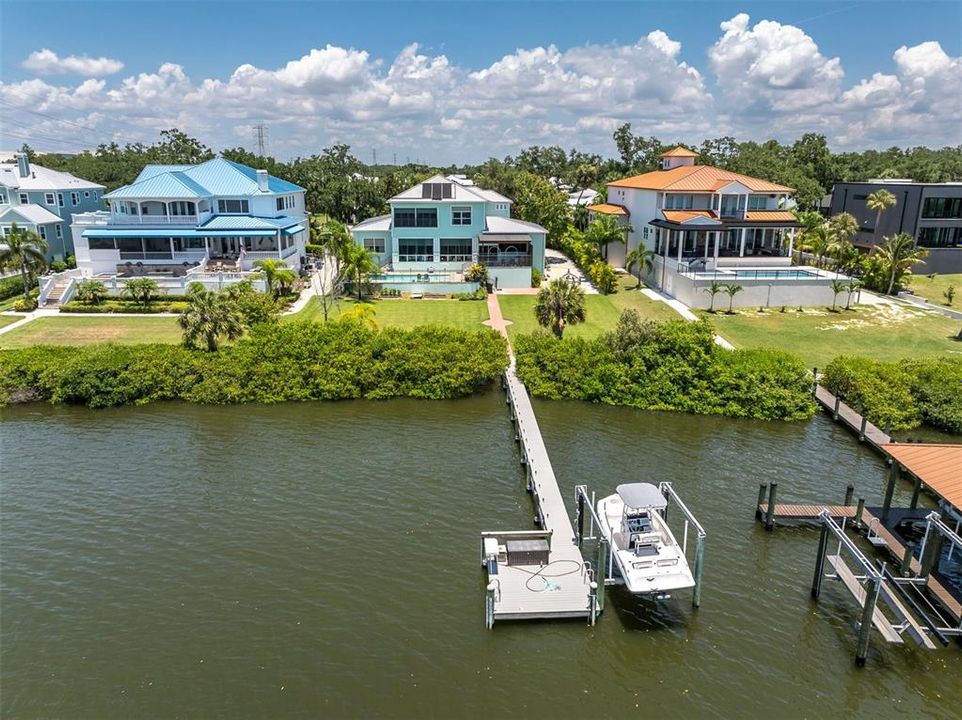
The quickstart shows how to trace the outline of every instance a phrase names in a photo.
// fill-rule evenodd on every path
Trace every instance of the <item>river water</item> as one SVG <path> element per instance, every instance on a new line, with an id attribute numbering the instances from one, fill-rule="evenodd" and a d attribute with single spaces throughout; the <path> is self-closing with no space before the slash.
<path id="1" fill-rule="evenodd" d="M 398 401 L 227 407 L 169 404 L 95 411 L 37 405 L 2 409 L 0 707 L 3 717 L 487 717 L 772 717 L 959 718 L 962 705 L 962 653 L 957 646 L 928 652 L 913 645 L 884 647 L 876 634 L 866 669 L 853 666 L 855 605 L 842 589 L 828 582 L 817 605 L 808 598 L 818 534 L 814 528 L 779 528 L 767 534 L 752 517 L 758 482 L 777 480 L 784 500 L 840 500 L 850 480 L 872 505 L 882 497 L 885 472 L 882 462 L 822 416 L 800 425 L 652 413 L 578 403 L 536 402 L 535 407 L 566 499 L 579 482 L 606 494 L 619 482 L 671 480 L 708 530 L 702 608 L 692 612 L 687 594 L 655 606 L 610 589 L 606 610 L 594 629 L 580 621 L 483 625 L 483 572 L 477 560 L 480 530 L 530 528 L 532 514 L 502 396 L 493 393 L 453 402 Z"/>

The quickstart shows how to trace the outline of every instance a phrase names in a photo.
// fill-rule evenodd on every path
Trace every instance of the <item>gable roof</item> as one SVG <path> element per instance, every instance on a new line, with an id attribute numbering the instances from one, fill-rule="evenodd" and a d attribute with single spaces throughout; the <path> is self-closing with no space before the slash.
<path id="1" fill-rule="evenodd" d="M 700 192 L 713 192 L 731 182 L 739 182 L 753 192 L 770 192 L 793 193 L 795 189 L 749 176 L 704 165 L 679 166 L 668 170 L 659 170 L 610 182 L 609 186 L 640 189 Z"/>
<path id="2" fill-rule="evenodd" d="M 287 216 L 281 216 L 273 218 L 265 218 L 246 215 L 217 215 L 203 224 L 200 229 L 223 230 L 256 229 L 276 229 L 283 228 L 303 222 L 303 219 Z"/>
<path id="3" fill-rule="evenodd" d="M 433 200 L 433 202 L 475 202 L 479 201 L 501 203 L 513 203 L 510 199 L 492 190 L 488 190 L 475 185 L 471 180 L 458 175 L 445 176 L 441 174 L 437 174 L 393 196 L 389 201 L 400 200 L 423 200 L 422 187 L 425 184 L 442 183 L 451 184 L 453 188 L 452 197 L 439 200 Z"/>
<path id="4" fill-rule="evenodd" d="M 627 209 L 620 205 L 607 203 L 600 203 L 596 204 L 586 206 L 586 209 L 594 213 L 618 216 L 625 216 L 629 215 Z"/>
<path id="5" fill-rule="evenodd" d="M 660 157 L 698 157 L 699 154 L 683 146 L 678 146 L 661 154 Z"/>
<path id="6" fill-rule="evenodd" d="M 196 165 L 147 165 L 132 184 L 119 188 L 105 197 L 109 198 L 142 197 L 160 197 L 179 198 L 221 196 L 250 196 L 262 194 L 257 181 L 257 169 L 219 157 Z M 305 190 L 293 183 L 268 175 L 268 193 L 299 192 Z"/>
<path id="7" fill-rule="evenodd" d="M 666 221 L 678 224 L 684 224 L 688 223 L 692 224 L 715 225 L 721 224 L 716 213 L 709 210 L 661 210 Z"/>
<path id="8" fill-rule="evenodd" d="M 57 191 L 86 190 L 97 189 L 104 190 L 105 186 L 79 178 L 69 173 L 50 169 L 33 163 L 30 164 L 30 174 L 26 177 L 20 177 L 18 164 L 2 163 L 0 167 L 0 184 L 13 189 L 19 189 L 25 191 Z"/>
<path id="9" fill-rule="evenodd" d="M 503 234 L 527 234 L 532 232 L 546 234 L 547 230 L 543 227 L 535 223 L 501 216 L 487 216 L 485 219 L 485 229 L 484 233 Z"/>
<path id="10" fill-rule="evenodd" d="M 17 222 L 17 220 L 7 217 L 12 214 L 18 215 L 28 223 L 36 225 L 43 224 L 62 222 L 61 218 L 40 205 L 34 204 L 26 204 L 28 205 L 11 206 L 2 212 L 0 212 L 0 221 L 5 222 Z"/>

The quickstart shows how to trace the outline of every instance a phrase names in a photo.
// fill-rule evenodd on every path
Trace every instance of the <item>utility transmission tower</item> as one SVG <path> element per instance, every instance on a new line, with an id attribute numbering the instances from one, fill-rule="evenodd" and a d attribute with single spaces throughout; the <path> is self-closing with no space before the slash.
<path id="1" fill-rule="evenodd" d="M 269 150 L 268 145 L 268 129 L 266 125 L 262 124 L 258 124 L 253 127 L 258 146 L 258 155 L 261 157 L 266 157 Z"/>
<path id="2" fill-rule="evenodd" d="M 372 148 L 372 156 L 373 160 L 372 164 L 373 166 L 377 166 L 377 155 L 376 148 Z"/>

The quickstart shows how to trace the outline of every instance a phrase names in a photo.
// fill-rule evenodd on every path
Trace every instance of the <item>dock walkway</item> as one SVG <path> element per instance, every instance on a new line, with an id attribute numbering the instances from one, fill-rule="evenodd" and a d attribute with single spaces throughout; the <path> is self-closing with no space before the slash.
<path id="1" fill-rule="evenodd" d="M 505 376 L 507 399 L 515 425 L 523 461 L 526 467 L 527 482 L 535 503 L 537 515 L 542 529 L 550 534 L 548 563 L 544 566 L 514 566 L 499 563 L 499 574 L 488 578 L 497 583 L 493 610 L 494 620 L 576 617 L 591 617 L 593 599 L 590 572 L 582 557 L 571 521 L 566 508 L 525 385 L 516 377 L 513 357 Z"/>
<path id="2" fill-rule="evenodd" d="M 860 440 L 867 442 L 878 451 L 884 453 L 881 446 L 891 442 L 891 437 L 866 419 L 858 412 L 824 387 L 818 383 L 815 390 L 815 398 L 824 409 L 832 414 L 834 418 L 841 422 L 858 435 Z"/>

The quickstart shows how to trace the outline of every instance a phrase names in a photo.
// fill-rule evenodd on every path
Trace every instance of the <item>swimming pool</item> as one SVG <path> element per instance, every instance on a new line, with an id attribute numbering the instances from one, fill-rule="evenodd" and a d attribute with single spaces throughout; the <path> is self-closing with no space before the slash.
<path id="1" fill-rule="evenodd" d="M 739 269 L 735 270 L 735 275 L 736 279 L 771 279 L 775 280 L 788 279 L 818 279 L 819 273 L 800 268 L 793 268 L 791 269 Z"/>
<path id="2" fill-rule="evenodd" d="M 389 273 L 368 276 L 371 282 L 384 283 L 426 282 L 452 282 L 452 278 L 450 273 L 436 273 L 432 274 L 428 273 Z"/>

